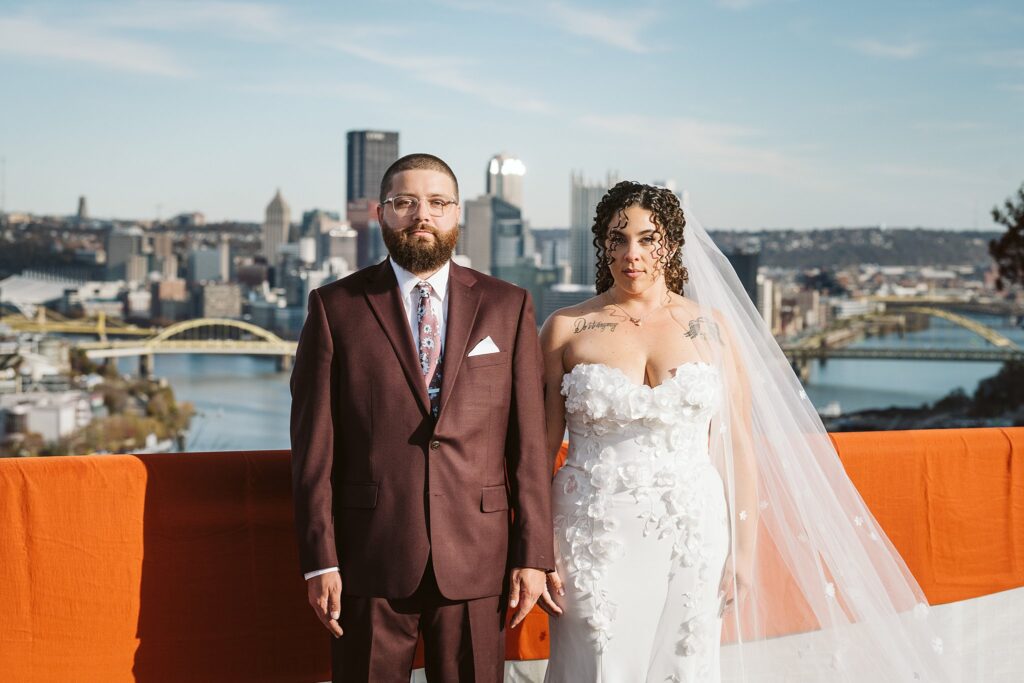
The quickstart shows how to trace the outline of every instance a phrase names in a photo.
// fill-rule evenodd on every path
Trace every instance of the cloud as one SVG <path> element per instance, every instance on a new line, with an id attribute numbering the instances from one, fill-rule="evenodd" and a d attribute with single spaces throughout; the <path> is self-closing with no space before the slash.
<path id="1" fill-rule="evenodd" d="M 544 26 L 572 35 L 589 39 L 608 46 L 642 55 L 656 50 L 640 34 L 657 20 L 657 16 L 653 9 L 631 9 L 613 14 L 590 7 L 575 6 L 561 0 L 541 2 L 522 0 L 518 3 L 500 4 L 471 0 L 433 0 L 434 4 L 454 10 L 502 15 L 515 15 L 534 21 L 541 17 Z"/>
<path id="2" fill-rule="evenodd" d="M 752 128 L 704 121 L 690 118 L 635 116 L 591 116 L 582 117 L 581 122 L 585 125 L 660 149 L 668 148 L 697 164 L 729 172 L 778 178 L 788 182 L 819 183 L 820 179 L 805 162 L 775 149 L 759 145 L 752 141 L 760 133 Z"/>
<path id="3" fill-rule="evenodd" d="M 1006 92 L 1010 92 L 1024 94 L 1024 83 L 1004 83 L 997 85 L 998 89 Z"/>
<path id="4" fill-rule="evenodd" d="M 940 180 L 953 180 L 966 183 L 977 182 L 978 178 L 964 173 L 958 170 L 931 165 L 925 165 L 902 163 L 884 163 L 874 165 L 868 168 L 869 173 L 895 177 Z"/>
<path id="5" fill-rule="evenodd" d="M 556 28 L 568 33 L 592 39 L 598 42 L 627 51 L 642 54 L 652 52 L 652 46 L 642 38 L 641 33 L 656 18 L 652 10 L 628 10 L 616 16 L 586 7 L 577 7 L 559 1 L 547 4 L 546 11 L 552 19 Z"/>
<path id="6" fill-rule="evenodd" d="M 913 129 L 925 132 L 944 133 L 958 133 L 982 129 L 984 126 L 978 122 L 966 121 L 920 121 L 911 125 Z"/>
<path id="7" fill-rule="evenodd" d="M 926 48 L 922 43 L 916 42 L 889 43 L 873 39 L 862 39 L 848 43 L 849 47 L 867 56 L 903 60 L 912 59 L 922 55 Z"/>
<path id="8" fill-rule="evenodd" d="M 161 30 L 170 31 L 187 29 L 226 32 L 254 37 L 279 36 L 285 26 L 285 17 L 279 7 L 260 3 L 236 2 L 189 2 L 181 0 L 170 0 L 165 2 L 141 1 L 103 11 L 97 17 L 98 23 L 116 28 Z"/>
<path id="9" fill-rule="evenodd" d="M 519 88 L 502 84 L 490 78 L 477 80 L 466 73 L 468 63 L 464 60 L 445 57 L 438 57 L 428 54 L 401 54 L 391 51 L 383 51 L 354 42 L 347 36 L 343 38 L 331 38 L 331 32 L 326 32 L 326 36 L 315 40 L 319 44 L 375 64 L 391 68 L 417 81 L 478 98 L 493 106 L 524 112 L 543 112 L 551 110 L 548 103 Z"/>
<path id="10" fill-rule="evenodd" d="M 90 65 L 108 69 L 167 77 L 183 77 L 189 75 L 189 71 L 167 51 L 158 46 L 143 42 L 102 34 L 85 27 L 66 28 L 46 24 L 34 18 L 0 18 L 0 52 L 33 59 L 50 59 Z"/>
<path id="11" fill-rule="evenodd" d="M 1007 50 L 990 52 L 980 55 L 976 61 L 980 64 L 993 67 L 1005 69 L 1024 69 L 1024 49 L 1009 49 Z"/>
<path id="12" fill-rule="evenodd" d="M 292 97 L 328 98 L 377 104 L 387 104 L 396 102 L 395 94 L 383 87 L 361 83 L 328 83 L 306 82 L 297 81 L 244 84 L 233 86 L 236 91 L 258 94 L 281 95 Z"/>
<path id="13" fill-rule="evenodd" d="M 761 2 L 763 0 L 715 0 L 714 4 L 722 8 L 736 11 L 748 9 Z"/>

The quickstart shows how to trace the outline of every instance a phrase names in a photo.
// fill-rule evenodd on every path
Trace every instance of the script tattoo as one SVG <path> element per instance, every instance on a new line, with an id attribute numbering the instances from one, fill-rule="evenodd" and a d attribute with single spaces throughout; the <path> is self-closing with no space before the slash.
<path id="1" fill-rule="evenodd" d="M 573 332 L 576 334 L 586 331 L 594 330 L 598 331 L 602 331 L 606 330 L 610 332 L 614 332 L 619 323 L 611 323 L 595 321 L 588 321 L 584 318 L 577 318 L 574 323 L 574 327 Z"/>
<path id="2" fill-rule="evenodd" d="M 705 339 L 712 338 L 721 345 L 722 341 L 718 325 L 713 321 L 701 316 L 690 321 L 685 336 L 691 339 L 698 337 Z"/>

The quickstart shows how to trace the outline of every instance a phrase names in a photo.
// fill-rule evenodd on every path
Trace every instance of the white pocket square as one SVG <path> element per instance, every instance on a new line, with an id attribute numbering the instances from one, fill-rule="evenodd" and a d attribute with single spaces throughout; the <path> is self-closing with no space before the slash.
<path id="1" fill-rule="evenodd" d="M 484 339 L 475 345 L 475 347 L 469 352 L 468 357 L 496 353 L 500 351 L 493 341 L 490 336 L 489 336 Z"/>

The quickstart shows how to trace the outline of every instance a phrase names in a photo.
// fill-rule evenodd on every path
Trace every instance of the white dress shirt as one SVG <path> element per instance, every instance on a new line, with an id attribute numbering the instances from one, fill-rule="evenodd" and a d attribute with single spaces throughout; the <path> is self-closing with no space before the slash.
<path id="1" fill-rule="evenodd" d="M 396 277 L 400 294 L 406 311 L 406 318 L 411 328 L 415 349 L 419 348 L 418 327 L 416 316 L 419 294 L 416 288 L 423 279 L 401 267 L 394 260 L 389 258 L 390 263 Z M 434 313 L 440 323 L 440 333 L 442 356 L 445 346 L 448 306 L 448 282 L 451 262 L 447 262 L 436 272 L 424 280 L 431 285 L 430 302 Z M 339 567 L 332 567 L 304 573 L 305 580 L 331 572 L 338 571 Z M 416 303 L 412 300 L 415 292 Z"/>

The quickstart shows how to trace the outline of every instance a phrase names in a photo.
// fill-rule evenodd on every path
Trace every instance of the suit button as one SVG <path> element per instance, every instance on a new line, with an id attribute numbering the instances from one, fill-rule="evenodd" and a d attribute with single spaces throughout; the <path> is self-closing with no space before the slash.
<path id="1" fill-rule="evenodd" d="M 439 449 L 441 444 L 438 440 L 434 440 L 430 442 L 430 448 L 433 450 L 437 450 Z"/>

